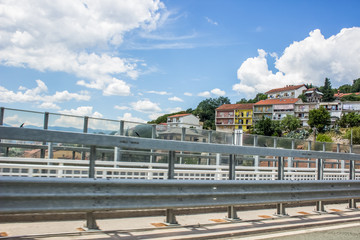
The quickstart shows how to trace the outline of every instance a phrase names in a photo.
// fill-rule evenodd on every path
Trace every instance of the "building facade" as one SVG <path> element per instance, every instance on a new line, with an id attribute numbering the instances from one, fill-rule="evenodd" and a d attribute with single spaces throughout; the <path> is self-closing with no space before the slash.
<path id="1" fill-rule="evenodd" d="M 202 129 L 202 126 L 200 125 L 200 121 L 198 117 L 197 117 L 192 114 L 176 114 L 178 115 L 173 115 L 168 117 L 167 120 L 167 125 L 170 127 L 174 127 L 183 128 L 181 127 L 189 128 Z"/>
<path id="2" fill-rule="evenodd" d="M 253 108 L 254 104 L 224 104 L 215 110 L 215 122 L 217 131 L 224 131 L 231 132 L 237 129 L 241 129 L 246 132 L 250 130 L 253 123 Z"/>
<path id="3" fill-rule="evenodd" d="M 303 94 L 303 92 L 307 90 L 306 86 L 303 84 L 301 85 L 289 85 L 285 87 L 281 88 L 272 89 L 266 92 L 268 99 L 274 99 L 293 98 L 298 98 L 299 95 Z"/>

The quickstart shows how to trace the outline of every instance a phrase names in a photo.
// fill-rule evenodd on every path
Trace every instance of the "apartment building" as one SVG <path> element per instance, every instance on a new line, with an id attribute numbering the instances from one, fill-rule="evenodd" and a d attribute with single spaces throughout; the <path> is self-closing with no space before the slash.
<path id="1" fill-rule="evenodd" d="M 295 104 L 298 103 L 302 103 L 301 99 L 295 98 L 285 98 L 283 99 L 270 99 L 262 100 L 254 104 L 254 108 L 253 112 L 254 116 L 253 118 L 255 122 L 261 119 L 263 118 L 261 117 L 269 118 L 273 120 L 281 120 L 287 115 L 294 115 L 295 117 Z"/>
<path id="2" fill-rule="evenodd" d="M 304 93 L 303 92 L 307 90 L 306 86 L 303 84 L 301 85 L 287 85 L 286 87 L 280 88 L 272 89 L 266 92 L 268 99 L 279 99 L 288 98 L 288 99 L 292 98 L 296 98 L 300 95 Z"/>
<path id="3" fill-rule="evenodd" d="M 295 103 L 295 107 L 294 116 L 295 116 L 302 121 L 301 122 L 302 126 L 307 127 L 309 126 L 307 122 L 308 122 L 309 118 L 309 112 L 312 110 L 317 108 L 318 104 L 315 102 L 309 103 L 308 101 L 307 103 L 299 102 L 297 103 Z"/>
<path id="4" fill-rule="evenodd" d="M 253 108 L 254 104 L 224 104 L 215 110 L 215 122 L 217 131 L 224 131 L 231 132 L 237 129 L 242 129 L 244 132 L 249 131 L 253 123 L 252 121 L 253 115 Z"/>
<path id="5" fill-rule="evenodd" d="M 202 129 L 202 126 L 200 125 L 200 121 L 198 117 L 197 117 L 192 114 L 187 113 L 185 114 L 180 114 L 169 116 L 167 119 L 167 125 L 170 127 L 174 127 L 183 128 L 181 127 L 189 128 Z"/>

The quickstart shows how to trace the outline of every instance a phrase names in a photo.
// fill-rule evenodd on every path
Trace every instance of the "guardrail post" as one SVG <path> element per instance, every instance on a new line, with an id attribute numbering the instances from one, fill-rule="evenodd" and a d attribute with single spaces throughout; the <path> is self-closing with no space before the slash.
<path id="1" fill-rule="evenodd" d="M 169 151 L 168 160 L 168 179 L 175 179 L 175 166 L 176 152 L 174 151 Z M 169 225 L 177 225 L 178 223 L 176 219 L 176 216 L 174 212 L 174 209 L 166 209 L 166 216 L 165 223 Z"/>
<path id="2" fill-rule="evenodd" d="M 186 129 L 187 128 L 183 127 L 182 127 L 181 131 L 182 129 L 181 137 L 181 141 L 185 141 L 186 133 Z M 183 152 L 181 150 L 180 155 L 181 155 L 179 160 L 181 165 L 182 163 L 183 165 L 183 157 L 182 156 Z"/>
<path id="3" fill-rule="evenodd" d="M 89 168 L 89 175 L 88 173 L 89 178 L 94 178 L 95 180 L 95 170 L 96 152 L 96 146 L 90 146 Z M 95 215 L 94 217 L 94 212 L 87 212 L 86 215 L 86 222 L 85 229 L 88 230 L 98 230 L 99 228 L 96 222 Z"/>
<path id="4" fill-rule="evenodd" d="M 54 143 L 50 142 L 48 144 L 48 159 L 52 159 L 53 157 L 53 144 Z"/>
<path id="5" fill-rule="evenodd" d="M 323 167 L 324 160 L 322 159 L 317 159 L 317 180 L 323 180 L 323 175 L 324 165 Z M 316 212 L 322 213 L 326 212 L 325 210 L 323 201 L 317 201 L 316 204 Z"/>
<path id="6" fill-rule="evenodd" d="M 278 176 L 277 180 L 284 180 L 284 157 L 278 157 Z M 277 207 L 276 214 L 278 216 L 287 216 L 284 204 L 283 203 L 279 203 L 275 206 Z"/>
<path id="7" fill-rule="evenodd" d="M 43 129 L 46 130 L 48 129 L 49 113 L 50 112 L 45 112 L 44 115 Z M 45 151 L 46 153 L 45 149 L 41 149 L 40 152 L 40 158 L 45 158 Z M 46 145 L 46 142 L 41 143 L 44 145 Z"/>
<path id="8" fill-rule="evenodd" d="M 356 179 L 355 172 L 355 162 L 354 160 L 350 160 L 349 165 L 350 163 L 349 176 L 349 180 L 354 180 Z M 354 199 L 349 199 L 349 209 L 357 209 L 356 204 L 356 200 Z"/>
<path id="9" fill-rule="evenodd" d="M 156 126 L 155 124 L 150 126 L 152 126 L 152 131 L 151 138 L 154 139 L 156 138 Z M 150 163 L 153 163 L 155 159 L 155 163 L 156 161 L 156 156 L 153 155 L 154 151 L 152 148 L 150 151 L 151 152 L 150 159 Z"/>
<path id="10" fill-rule="evenodd" d="M 212 135 L 212 131 L 210 131 L 212 130 L 208 131 L 208 141 L 206 142 L 211 143 Z M 210 158 L 208 158 L 207 161 L 207 165 L 210 165 Z M 211 153 L 208 153 L 208 156 L 211 156 Z"/>
<path id="11" fill-rule="evenodd" d="M 291 167 L 292 169 L 294 164 L 293 162 L 294 158 L 292 157 L 288 157 L 288 166 L 289 170 L 287 171 L 292 172 L 292 171 Z M 294 150 L 295 148 L 295 141 L 296 140 L 292 139 L 291 144 L 291 149 Z"/>
<path id="12" fill-rule="evenodd" d="M 87 133 L 88 131 L 88 118 L 86 115 L 84 118 L 83 133 Z M 84 160 L 85 160 L 86 152 L 83 150 L 82 149 L 81 155 L 81 159 Z M 84 145 L 81 146 L 84 147 Z"/>
<path id="13" fill-rule="evenodd" d="M 3 107 L 1 107 L 0 110 L 0 126 L 2 126 L 3 125 L 4 113 L 5 108 Z"/>
<path id="14" fill-rule="evenodd" d="M 235 163 L 235 156 L 234 154 L 230 154 L 229 157 L 229 180 L 236 180 Z M 232 220 L 239 220 L 235 207 L 236 206 L 228 206 L 227 211 L 227 219 Z"/>
<path id="15" fill-rule="evenodd" d="M 308 141 L 308 151 L 311 151 L 311 145 L 312 141 Z M 308 162 L 307 167 L 310 168 L 311 166 L 311 162 L 310 164 L 311 158 L 308 158 Z"/>

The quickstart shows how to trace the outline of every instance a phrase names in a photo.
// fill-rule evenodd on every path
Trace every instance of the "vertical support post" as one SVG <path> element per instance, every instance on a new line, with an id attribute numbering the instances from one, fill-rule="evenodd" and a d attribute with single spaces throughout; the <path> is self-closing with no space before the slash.
<path id="1" fill-rule="evenodd" d="M 234 154 L 230 154 L 229 159 L 229 180 L 236 180 L 235 169 L 235 156 Z M 236 206 L 228 206 L 227 209 L 227 219 L 234 221 L 235 220 L 239 220 L 235 207 Z"/>
<path id="2" fill-rule="evenodd" d="M 341 144 L 337 143 L 337 153 L 341 152 L 340 151 L 340 145 Z M 337 160 L 337 168 L 339 168 L 339 164 L 340 160 Z"/>
<path id="3" fill-rule="evenodd" d="M 3 124 L 4 116 L 4 112 L 5 108 L 3 107 L 1 107 L 0 110 L 0 126 L 4 125 Z"/>
<path id="4" fill-rule="evenodd" d="M 254 135 L 254 145 L 253 143 L 254 147 L 256 147 L 258 146 L 258 136 L 256 135 Z"/>
<path id="5" fill-rule="evenodd" d="M 175 151 L 169 151 L 168 160 L 168 180 L 175 179 L 175 163 L 176 155 Z M 174 225 L 178 224 L 175 213 L 174 214 L 174 209 L 166 209 L 166 216 L 165 223 L 169 225 Z"/>
<path id="6" fill-rule="evenodd" d="M 222 179 L 222 175 L 220 165 L 221 159 L 221 155 L 220 153 L 216 153 L 216 173 L 217 171 L 216 176 L 216 180 L 220 180 Z"/>
<path id="7" fill-rule="evenodd" d="M 50 112 L 45 112 L 44 115 L 43 129 L 46 130 L 48 129 L 49 113 Z M 45 158 L 45 149 L 41 149 L 40 154 L 40 158 Z M 46 145 L 46 142 L 43 142 L 42 145 Z M 49 152 L 48 154 L 50 154 Z"/>
<path id="8" fill-rule="evenodd" d="M 322 159 L 317 159 L 317 180 L 323 180 L 323 175 L 324 165 L 323 167 L 324 160 Z M 317 201 L 316 204 L 316 212 L 322 213 L 326 212 L 325 210 L 323 201 Z"/>
<path id="9" fill-rule="evenodd" d="M 154 123 L 152 126 L 151 124 L 152 130 L 151 138 L 154 139 L 156 138 L 156 126 Z M 150 159 L 149 158 L 150 163 L 153 163 L 155 158 L 155 162 L 156 161 L 156 157 L 154 158 L 154 154 L 153 156 L 154 151 L 152 148 L 150 151 L 151 152 Z"/>
<path id="10" fill-rule="evenodd" d="M 350 160 L 349 165 L 350 163 L 349 176 L 349 180 L 354 180 L 356 179 L 355 172 L 355 162 L 354 160 Z M 356 202 L 356 200 L 354 199 L 349 199 L 349 209 L 357 209 Z"/>
<path id="11" fill-rule="evenodd" d="M 278 157 L 278 173 L 277 180 L 284 180 L 284 158 L 282 157 Z M 282 203 L 278 203 L 276 206 L 276 215 L 279 216 L 287 216 L 285 208 L 285 205 Z"/>
<path id="12" fill-rule="evenodd" d="M 288 157 L 288 164 L 289 172 L 293 171 L 290 169 L 294 167 L 294 163 L 293 162 L 294 158 L 292 157 Z M 291 149 L 294 150 L 295 148 L 295 141 L 296 140 L 292 139 L 291 144 Z"/>
<path id="13" fill-rule="evenodd" d="M 88 131 L 88 118 L 86 115 L 84 118 L 83 133 L 87 133 Z M 84 160 L 85 160 L 86 152 L 83 150 L 82 149 L 81 155 L 81 159 Z M 84 147 L 84 145 L 81 146 Z"/>
<path id="14" fill-rule="evenodd" d="M 311 145 L 312 141 L 308 141 L 308 151 L 311 151 Z M 311 162 L 310 164 L 311 158 L 308 158 L 308 162 L 307 167 L 310 168 L 311 166 Z"/>
<path id="15" fill-rule="evenodd" d="M 274 148 L 277 148 L 277 139 L 278 138 L 274 137 Z M 274 155 L 273 160 L 274 158 L 273 163 L 273 167 L 277 166 L 276 165 L 276 158 Z"/>
<path id="16" fill-rule="evenodd" d="M 186 133 L 186 129 L 187 128 L 183 127 L 180 129 L 182 130 L 181 137 L 181 141 L 185 141 Z M 180 160 L 180 164 L 183 164 L 183 158 L 181 155 Z M 183 153 L 181 150 L 180 154 L 182 155 Z"/>
<path id="17" fill-rule="evenodd" d="M 53 144 L 54 143 L 50 142 L 48 144 L 48 159 L 52 159 L 53 157 Z"/>
<path id="18" fill-rule="evenodd" d="M 95 170 L 96 152 L 96 146 L 90 146 L 89 168 L 89 175 L 88 173 L 89 178 L 91 178 L 95 179 Z M 98 230 L 99 228 L 96 222 L 95 215 L 94 217 L 94 212 L 87 212 L 86 215 L 86 222 L 85 229 L 90 230 Z"/>
<path id="19" fill-rule="evenodd" d="M 212 131 L 210 131 L 212 130 L 208 131 L 208 141 L 206 142 L 211 143 L 212 135 Z M 208 158 L 207 161 L 207 165 L 210 165 L 210 158 Z M 208 153 L 208 156 L 212 155 L 210 154 L 212 153 Z"/>

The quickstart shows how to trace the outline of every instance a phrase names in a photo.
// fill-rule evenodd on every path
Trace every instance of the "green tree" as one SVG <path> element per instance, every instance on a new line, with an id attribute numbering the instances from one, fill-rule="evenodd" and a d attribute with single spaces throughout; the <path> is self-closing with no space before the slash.
<path id="1" fill-rule="evenodd" d="M 267 99 L 267 95 L 262 93 L 258 93 L 253 99 L 245 100 L 247 99 L 243 98 L 239 101 L 235 103 L 237 104 L 248 103 L 255 103 L 261 100 L 263 100 Z"/>
<path id="2" fill-rule="evenodd" d="M 204 123 L 203 126 L 204 129 L 211 129 L 215 130 L 215 109 L 219 107 L 224 104 L 230 104 L 230 99 L 227 97 L 220 97 L 216 98 L 212 98 L 206 99 L 200 102 L 195 110 L 194 110 L 193 114 L 197 115 L 202 122 Z"/>
<path id="3" fill-rule="evenodd" d="M 344 128 L 355 127 L 360 126 L 360 115 L 358 113 L 350 112 L 350 113 L 343 115 L 337 122 L 340 127 Z"/>
<path id="4" fill-rule="evenodd" d="M 270 118 L 267 118 L 263 116 L 262 119 L 258 120 L 255 125 L 254 129 L 254 133 L 259 135 L 272 136 L 281 136 L 282 133 L 280 125 L 280 122 L 271 120 Z"/>
<path id="5" fill-rule="evenodd" d="M 178 114 L 182 114 L 187 113 L 189 112 L 181 111 L 180 112 L 172 113 L 163 115 L 159 117 L 155 120 L 150 121 L 147 123 L 152 124 L 156 124 L 165 123 L 167 122 L 167 118 L 170 116 Z M 187 111 L 190 110 L 189 108 Z"/>
<path id="6" fill-rule="evenodd" d="M 353 128 L 348 130 L 345 135 L 345 138 L 350 140 L 351 142 L 351 129 L 352 131 L 352 143 L 355 144 L 360 144 L 360 127 L 355 127 Z"/>
<path id="7" fill-rule="evenodd" d="M 338 89 L 340 93 L 351 93 L 352 91 L 352 86 L 348 84 L 347 84 L 340 86 Z"/>
<path id="8" fill-rule="evenodd" d="M 305 94 L 301 94 L 297 97 L 300 98 L 303 102 L 307 102 L 307 96 L 306 98 Z"/>
<path id="9" fill-rule="evenodd" d="M 316 109 L 310 110 L 309 114 L 309 118 L 308 123 L 311 128 L 315 127 L 317 131 L 318 132 L 322 133 L 325 132 L 326 127 L 329 126 L 330 126 L 331 122 L 330 121 L 330 113 L 322 106 L 318 109 Z"/>
<path id="10" fill-rule="evenodd" d="M 325 82 L 323 87 L 320 88 L 320 90 L 323 94 L 322 102 L 331 102 L 335 100 L 334 95 L 333 89 L 332 89 L 330 80 L 329 78 L 325 78 Z"/>
<path id="11" fill-rule="evenodd" d="M 301 120 L 296 117 L 292 115 L 286 115 L 286 117 L 282 119 L 280 125 L 282 129 L 288 132 L 297 130 L 297 129 L 301 127 Z"/>
<path id="12" fill-rule="evenodd" d="M 353 80 L 353 84 L 351 88 L 351 92 L 353 93 L 358 92 L 360 92 L 360 78 L 359 78 L 355 80 Z"/>

